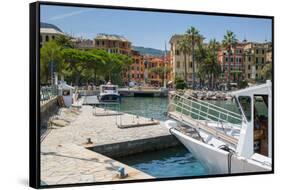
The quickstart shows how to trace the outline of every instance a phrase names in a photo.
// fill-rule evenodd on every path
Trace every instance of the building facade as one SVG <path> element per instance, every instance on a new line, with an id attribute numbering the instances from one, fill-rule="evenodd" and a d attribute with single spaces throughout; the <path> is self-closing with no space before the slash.
<path id="1" fill-rule="evenodd" d="M 180 51 L 179 43 L 181 39 L 185 36 L 183 35 L 177 35 L 177 34 L 172 36 L 169 42 L 170 44 L 170 65 L 172 69 L 171 72 L 171 80 L 174 81 L 176 77 L 178 77 L 184 79 L 185 71 L 185 64 L 184 55 L 182 51 Z M 192 72 L 193 74 L 192 54 L 190 53 L 189 52 L 186 56 L 186 65 L 187 79 L 188 84 L 192 84 Z M 198 65 L 196 61 L 195 62 L 194 66 L 195 68 L 195 76 L 198 71 Z M 197 83 L 199 80 L 196 76 L 195 78 Z M 203 37 L 201 40 L 201 43 L 203 43 Z"/>
<path id="2" fill-rule="evenodd" d="M 266 64 L 272 64 L 272 47 L 271 43 L 259 43 L 249 42 L 245 44 L 244 49 L 244 58 L 245 66 L 244 64 L 245 70 L 245 79 L 250 82 L 253 81 L 264 80 L 264 79 L 261 73 L 262 70 Z"/>
<path id="3" fill-rule="evenodd" d="M 63 33 L 61 29 L 60 29 L 56 26 L 52 24 L 44 23 L 40 23 L 40 46 L 41 48 L 44 42 L 49 42 L 47 41 L 53 40 L 59 36 L 64 35 L 66 34 L 64 33 Z"/>
<path id="4" fill-rule="evenodd" d="M 139 84 L 143 84 L 145 80 L 144 75 L 145 68 L 144 63 L 144 58 L 139 52 L 132 50 L 130 54 L 131 58 L 132 58 L 133 62 L 124 72 L 124 76 L 123 78 L 125 83 L 127 84 L 132 81 L 133 82 L 135 82 Z"/>
<path id="5" fill-rule="evenodd" d="M 220 48 L 220 50 L 218 52 L 218 62 L 220 63 L 221 67 L 222 74 L 221 75 L 221 82 L 226 82 L 228 77 L 228 67 L 230 64 L 230 73 L 229 71 L 230 77 L 229 75 L 230 82 L 235 82 L 240 80 L 244 78 L 244 48 L 245 44 L 243 43 L 237 43 L 235 47 L 231 49 L 230 56 L 229 53 L 225 48 Z"/>
<path id="6" fill-rule="evenodd" d="M 110 34 L 99 34 L 95 37 L 94 42 L 94 47 L 100 49 L 102 49 L 110 53 L 117 53 L 121 54 L 128 55 L 131 53 L 131 42 L 123 36 Z"/>

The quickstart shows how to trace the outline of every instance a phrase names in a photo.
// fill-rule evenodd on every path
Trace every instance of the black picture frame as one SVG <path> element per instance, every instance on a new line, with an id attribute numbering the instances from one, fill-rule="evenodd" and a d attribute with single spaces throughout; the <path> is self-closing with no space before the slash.
<path id="1" fill-rule="evenodd" d="M 159 181 L 176 180 L 189 179 L 202 178 L 225 177 L 267 174 L 273 174 L 275 170 L 274 141 L 274 84 L 275 86 L 274 79 L 274 16 L 257 15 L 239 14 L 227 13 L 207 12 L 180 10 L 174 10 L 150 8 L 117 6 L 100 5 L 54 2 L 40 1 L 40 2 L 29 3 L 30 11 L 29 26 L 30 62 L 29 69 L 30 73 L 29 84 L 30 88 L 29 89 L 29 186 L 35 188 L 44 188 L 67 187 L 97 185 L 116 184 L 129 183 L 144 182 Z M 153 12 L 174 13 L 178 13 L 200 15 L 225 16 L 237 17 L 270 19 L 272 27 L 272 67 L 273 71 L 272 76 L 272 146 L 272 171 L 262 172 L 231 174 L 223 174 L 202 176 L 180 177 L 153 179 L 132 180 L 122 181 L 83 183 L 75 184 L 53 185 L 44 186 L 40 185 L 40 5 L 50 5 L 72 7 L 98 8 L 123 10 L 144 11 Z"/>

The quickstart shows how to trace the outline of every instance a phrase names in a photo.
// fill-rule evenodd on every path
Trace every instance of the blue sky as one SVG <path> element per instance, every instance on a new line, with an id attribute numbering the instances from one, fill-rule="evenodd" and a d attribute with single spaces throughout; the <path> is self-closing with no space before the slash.
<path id="1" fill-rule="evenodd" d="M 153 47 L 151 48 L 165 49 L 165 40 L 169 49 L 169 39 L 174 34 L 182 34 L 191 26 L 195 26 L 206 39 L 205 42 L 208 42 L 210 38 L 215 38 L 220 42 L 228 29 L 234 32 L 239 40 L 243 40 L 245 37 L 248 41 L 263 42 L 266 40 L 271 41 L 271 19 L 266 19 L 248 18 L 200 15 L 169 13 L 164 13 L 122 10 L 102 9 L 91 8 L 69 7 L 46 5 L 41 5 L 41 22 L 45 22 L 54 24 L 63 30 L 63 31 L 76 37 L 81 37 L 89 39 L 93 39 L 98 33 L 116 34 L 124 36 L 132 42 L 136 46 Z"/>

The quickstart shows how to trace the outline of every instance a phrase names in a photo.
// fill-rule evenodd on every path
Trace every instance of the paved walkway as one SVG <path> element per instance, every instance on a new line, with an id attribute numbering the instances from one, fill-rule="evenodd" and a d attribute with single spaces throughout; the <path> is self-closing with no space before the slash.
<path id="1" fill-rule="evenodd" d="M 170 135 L 169 131 L 165 127 L 158 125 L 140 127 L 121 129 L 116 126 L 116 116 L 94 116 L 92 106 L 82 106 L 80 115 L 65 109 L 61 113 L 61 117 L 66 118 L 71 122 L 67 127 L 58 127 L 52 129 L 41 144 L 41 179 L 43 183 L 50 184 L 82 183 L 89 182 L 98 182 L 105 181 L 120 180 L 117 176 L 116 168 L 123 165 L 130 176 L 124 180 L 135 179 L 139 179 L 154 178 L 146 174 L 105 156 L 84 148 L 86 146 L 87 138 L 91 138 L 92 143 L 91 146 L 95 146 L 121 142 L 131 141 L 144 139 L 155 138 L 161 136 Z M 135 119 L 132 115 L 124 114 L 122 120 L 126 121 Z M 146 118 L 139 118 L 143 120 Z"/>

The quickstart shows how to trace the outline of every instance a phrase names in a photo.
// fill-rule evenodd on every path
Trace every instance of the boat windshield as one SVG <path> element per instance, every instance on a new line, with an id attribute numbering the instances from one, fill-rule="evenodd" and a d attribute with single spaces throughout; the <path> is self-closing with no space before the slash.
<path id="1" fill-rule="evenodd" d="M 114 91 L 115 92 L 117 88 L 114 86 L 103 86 L 103 92 L 108 91 Z"/>
<path id="2" fill-rule="evenodd" d="M 247 96 L 239 96 L 238 99 L 240 106 L 241 104 L 241 109 L 243 110 L 239 110 L 242 112 L 243 112 L 243 113 L 249 123 L 251 120 L 251 115 L 252 117 L 251 108 L 251 97 Z"/>

